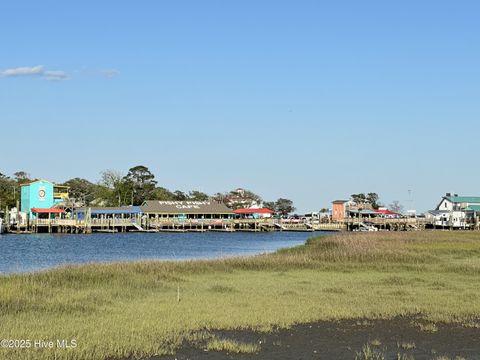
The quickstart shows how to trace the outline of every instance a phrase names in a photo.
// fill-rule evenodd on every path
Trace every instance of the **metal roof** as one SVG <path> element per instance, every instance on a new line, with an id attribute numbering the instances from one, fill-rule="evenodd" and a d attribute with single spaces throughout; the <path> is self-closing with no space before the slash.
<path id="1" fill-rule="evenodd" d="M 472 205 L 468 206 L 465 210 L 466 211 L 471 211 L 480 212 L 480 205 Z"/>
<path id="2" fill-rule="evenodd" d="M 33 213 L 63 213 L 65 212 L 64 209 L 56 208 L 32 208 L 31 211 Z"/>
<path id="3" fill-rule="evenodd" d="M 91 214 L 103 215 L 120 214 L 139 214 L 143 212 L 139 206 L 123 206 L 121 207 L 101 207 L 81 208 L 75 209 L 74 212 L 83 213 L 87 211 L 88 210 L 90 210 Z"/>
<path id="4" fill-rule="evenodd" d="M 249 208 L 246 208 L 242 209 L 238 209 L 233 211 L 237 214 L 271 214 L 275 211 L 273 211 L 267 208 L 261 208 L 255 209 Z"/>
<path id="5" fill-rule="evenodd" d="M 480 197 L 470 196 L 446 196 L 445 199 L 446 199 L 453 203 L 476 203 L 480 204 Z"/>
<path id="6" fill-rule="evenodd" d="M 428 212 L 428 213 L 436 216 L 439 215 L 445 215 L 450 214 L 450 211 L 442 210 L 431 210 L 429 211 Z"/>
<path id="7" fill-rule="evenodd" d="M 53 182 L 46 180 L 42 179 L 38 179 L 36 180 L 30 181 L 26 183 L 20 184 L 21 188 L 23 186 L 28 186 L 32 184 L 40 182 L 43 183 L 47 183 L 54 184 Z"/>
<path id="8" fill-rule="evenodd" d="M 150 201 L 145 201 L 141 208 L 144 213 L 174 214 L 234 214 L 233 210 L 229 208 L 224 204 L 220 202 L 210 201 L 164 201 L 148 200 Z"/>

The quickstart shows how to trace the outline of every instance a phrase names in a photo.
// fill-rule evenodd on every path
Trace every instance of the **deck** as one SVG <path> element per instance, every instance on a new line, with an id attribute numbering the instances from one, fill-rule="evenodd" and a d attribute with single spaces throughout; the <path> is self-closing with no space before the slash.
<path id="1" fill-rule="evenodd" d="M 24 233 L 28 232 L 69 233 L 114 232 L 126 232 L 130 231 L 143 232 L 201 232 L 214 231 L 233 232 L 238 231 L 249 232 L 298 231 L 310 232 L 319 231 L 419 231 L 432 228 L 432 224 L 422 218 L 401 218 L 397 219 L 379 218 L 349 218 L 342 221 L 314 223 L 298 221 L 294 222 L 271 218 L 255 219 L 189 219 L 167 218 L 147 218 L 139 216 L 130 218 L 109 218 L 79 219 L 34 219 L 27 224 L 23 224 L 8 228 L 10 232 Z M 480 230 L 480 226 L 476 225 L 468 225 L 467 229 Z M 447 227 L 443 229 L 453 229 Z"/>

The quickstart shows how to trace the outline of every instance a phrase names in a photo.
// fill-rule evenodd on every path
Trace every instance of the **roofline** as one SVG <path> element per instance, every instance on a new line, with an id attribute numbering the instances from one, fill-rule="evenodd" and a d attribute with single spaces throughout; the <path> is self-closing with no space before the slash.
<path id="1" fill-rule="evenodd" d="M 186 211 L 182 212 L 169 212 L 149 211 L 145 211 L 141 210 L 146 214 L 198 214 L 236 214 L 232 211 L 233 212 L 190 212 Z"/>
<path id="2" fill-rule="evenodd" d="M 31 181 L 27 183 L 22 184 L 19 186 L 26 186 L 30 185 L 34 183 L 41 182 L 45 182 L 49 183 L 54 184 L 54 183 L 48 180 L 40 179 L 32 181 Z"/>

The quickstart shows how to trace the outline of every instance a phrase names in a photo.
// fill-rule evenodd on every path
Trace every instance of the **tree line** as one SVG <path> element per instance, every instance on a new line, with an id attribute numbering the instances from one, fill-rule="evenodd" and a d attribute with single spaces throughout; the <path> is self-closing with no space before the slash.
<path id="1" fill-rule="evenodd" d="M 351 195 L 351 200 L 360 207 L 364 206 L 368 204 L 374 209 L 376 210 L 382 207 L 386 206 L 379 201 L 380 198 L 378 194 L 374 192 L 368 193 L 360 193 Z M 395 200 L 387 206 L 389 210 L 399 213 L 403 213 L 404 209 L 403 205 L 397 200 Z"/>
<path id="2" fill-rule="evenodd" d="M 215 201 L 222 202 L 233 209 L 262 205 L 272 210 L 277 214 L 286 215 L 295 211 L 292 200 L 281 198 L 275 201 L 265 201 L 258 195 L 249 190 L 238 189 L 223 193 L 219 192 L 212 195 L 196 190 L 185 192 L 178 190 L 172 191 L 164 187 L 159 186 L 154 174 L 145 166 L 139 165 L 130 168 L 126 174 L 113 170 L 106 170 L 101 172 L 99 181 L 94 183 L 86 179 L 77 177 L 66 181 L 62 184 L 69 187 L 70 202 L 75 206 L 111 206 L 140 205 L 146 200 L 173 201 Z M 29 174 L 23 171 L 15 172 L 12 178 L 0 173 L 0 209 L 15 207 L 20 199 L 20 189 L 21 185 L 38 179 L 31 178 Z"/>

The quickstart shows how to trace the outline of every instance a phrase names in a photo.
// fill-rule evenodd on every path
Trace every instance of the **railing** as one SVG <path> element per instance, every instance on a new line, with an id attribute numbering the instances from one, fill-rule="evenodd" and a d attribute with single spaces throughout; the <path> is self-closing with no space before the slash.
<path id="1" fill-rule="evenodd" d="M 87 221 L 83 219 L 33 219 L 31 222 L 32 225 L 43 226 L 87 226 L 85 225 L 94 226 L 106 226 L 104 227 L 113 226 L 132 226 L 133 223 L 138 223 L 133 219 L 118 219 L 90 219 Z"/>
<path id="2" fill-rule="evenodd" d="M 364 223 L 369 223 L 377 225 L 390 224 L 430 224 L 426 219 L 410 218 L 373 218 L 363 217 L 365 218 L 359 217 L 361 218 L 349 218 L 345 219 L 339 222 L 350 224 L 355 224 L 363 222 Z"/>
<path id="3" fill-rule="evenodd" d="M 88 222 L 89 225 L 98 226 L 130 226 L 134 223 L 137 223 L 136 219 L 124 218 L 112 218 L 108 219 L 89 219 Z"/>
<path id="4" fill-rule="evenodd" d="M 58 192 L 54 192 L 53 197 L 58 199 L 59 198 L 63 199 L 67 199 L 69 198 L 69 194 L 68 193 Z"/>
<path id="5" fill-rule="evenodd" d="M 192 226 L 199 225 L 222 225 L 229 224 L 227 225 L 236 224 L 272 224 L 273 226 L 273 221 L 268 219 L 185 219 L 185 220 L 176 218 L 178 219 L 170 218 L 172 219 L 165 218 L 161 218 L 157 219 L 148 219 L 148 225 L 151 226 L 182 225 Z"/>
<path id="6" fill-rule="evenodd" d="M 85 222 L 82 222 L 84 221 L 73 219 L 35 219 L 31 221 L 32 226 L 33 225 L 46 225 L 44 226 L 51 225 L 72 226 L 79 225 Z"/>

